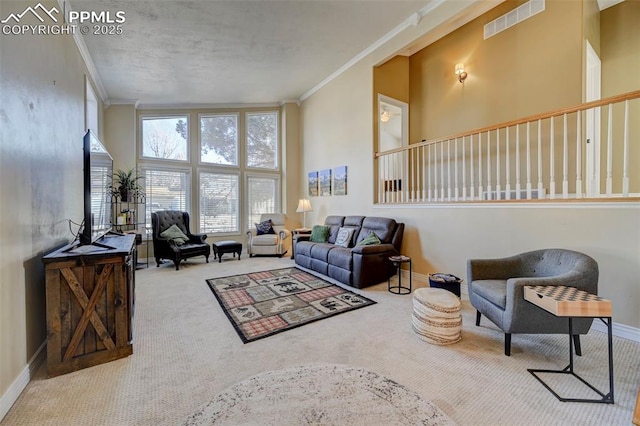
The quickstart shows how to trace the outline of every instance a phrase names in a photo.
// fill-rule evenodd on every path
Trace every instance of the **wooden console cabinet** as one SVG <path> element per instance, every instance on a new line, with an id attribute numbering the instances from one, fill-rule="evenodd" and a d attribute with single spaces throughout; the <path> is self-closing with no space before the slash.
<path id="1" fill-rule="evenodd" d="M 132 332 L 135 296 L 135 235 L 107 235 L 99 242 L 111 248 L 102 248 L 94 246 L 82 246 L 74 249 L 71 244 L 43 257 L 46 273 L 47 365 L 49 376 L 56 376 L 128 356 L 132 354 Z"/>

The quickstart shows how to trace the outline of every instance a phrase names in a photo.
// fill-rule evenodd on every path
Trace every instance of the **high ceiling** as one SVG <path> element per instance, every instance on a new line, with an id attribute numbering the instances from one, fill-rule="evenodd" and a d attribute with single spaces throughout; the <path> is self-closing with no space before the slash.
<path id="1" fill-rule="evenodd" d="M 430 2 L 430 0 L 238 0 L 226 1 L 185 0 L 181 1 L 115 0 L 109 2 L 94 0 L 77 0 L 72 4 L 75 10 L 124 11 L 126 20 L 122 25 L 122 35 L 86 35 L 84 39 L 110 102 L 135 101 L 145 105 L 160 104 L 207 104 L 270 103 L 297 99 Z"/>

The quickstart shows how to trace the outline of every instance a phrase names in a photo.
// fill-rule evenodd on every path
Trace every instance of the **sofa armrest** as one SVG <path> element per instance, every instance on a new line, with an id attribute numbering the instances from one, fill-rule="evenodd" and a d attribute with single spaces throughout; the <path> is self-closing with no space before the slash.
<path id="1" fill-rule="evenodd" d="M 372 245 L 366 245 L 353 247 L 351 250 L 353 254 L 358 254 L 365 255 L 374 254 L 389 253 L 389 255 L 393 255 L 398 254 L 393 244 L 374 244 Z"/>

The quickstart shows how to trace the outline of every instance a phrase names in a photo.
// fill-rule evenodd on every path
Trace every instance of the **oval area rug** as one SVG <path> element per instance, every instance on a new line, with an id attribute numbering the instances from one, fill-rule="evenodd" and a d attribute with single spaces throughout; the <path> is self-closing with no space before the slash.
<path id="1" fill-rule="evenodd" d="M 303 366 L 263 373 L 238 383 L 223 391 L 197 412 L 189 416 L 184 425 L 296 425 L 307 424 L 338 425 L 414 425 L 418 424 L 442 426 L 455 424 L 438 407 L 398 383 L 365 369 L 332 364 Z"/>

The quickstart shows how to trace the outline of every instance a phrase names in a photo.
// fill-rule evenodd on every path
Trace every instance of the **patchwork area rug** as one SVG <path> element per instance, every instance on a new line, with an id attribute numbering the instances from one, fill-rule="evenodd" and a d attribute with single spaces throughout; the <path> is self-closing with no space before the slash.
<path id="1" fill-rule="evenodd" d="M 236 384 L 216 396 L 207 404 L 185 420 L 184 425 L 194 426 L 215 425 L 361 425 L 420 425 L 443 426 L 454 425 L 453 421 L 435 405 L 421 398 L 418 394 L 391 380 L 368 370 L 344 365 L 329 364 L 302 366 L 263 373 Z"/>
<path id="2" fill-rule="evenodd" d="M 244 343 L 253 341 L 315 321 L 377 303 L 367 298 L 356 294 L 296 268 L 280 269 L 207 280 L 208 285 Z"/>

